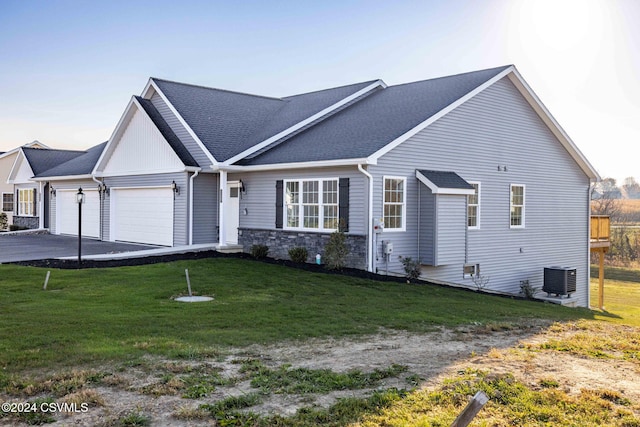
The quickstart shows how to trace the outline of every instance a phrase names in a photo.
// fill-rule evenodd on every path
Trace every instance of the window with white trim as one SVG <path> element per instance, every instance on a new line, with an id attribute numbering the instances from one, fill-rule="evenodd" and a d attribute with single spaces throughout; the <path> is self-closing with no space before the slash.
<path id="1" fill-rule="evenodd" d="M 524 228 L 525 224 L 525 186 L 517 184 L 511 184 L 510 189 L 510 228 Z"/>
<path id="2" fill-rule="evenodd" d="M 469 182 L 474 188 L 474 195 L 467 195 L 467 221 L 469 229 L 480 229 L 480 182 Z"/>
<path id="3" fill-rule="evenodd" d="M 18 215 L 23 216 L 35 216 L 34 207 L 34 189 L 18 189 Z"/>
<path id="4" fill-rule="evenodd" d="M 334 179 L 292 180 L 285 180 L 284 191 L 285 217 L 284 222 L 285 228 L 324 231 L 335 231 L 338 226 L 339 211 L 338 206 L 338 178 Z"/>
<path id="5" fill-rule="evenodd" d="M 2 211 L 5 212 L 12 212 L 14 209 L 14 194 L 12 193 L 2 193 Z"/>
<path id="6" fill-rule="evenodd" d="M 406 213 L 406 178 L 398 177 L 384 177 L 383 211 L 384 231 L 405 231 Z"/>

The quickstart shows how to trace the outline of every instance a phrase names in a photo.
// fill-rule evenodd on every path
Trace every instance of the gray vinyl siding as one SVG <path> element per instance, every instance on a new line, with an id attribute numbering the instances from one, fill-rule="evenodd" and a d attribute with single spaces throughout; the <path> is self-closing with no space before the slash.
<path id="1" fill-rule="evenodd" d="M 159 112 L 163 118 L 171 128 L 175 134 L 185 146 L 201 168 L 211 168 L 211 161 L 203 151 L 200 146 L 186 129 L 169 107 L 163 100 L 159 94 L 154 93 L 150 100 Z"/>
<path id="2" fill-rule="evenodd" d="M 218 178 L 218 174 L 199 174 L 194 180 L 194 189 L 193 194 L 194 198 L 193 233 L 193 244 L 218 242 L 218 210 L 219 206 L 218 199 L 219 189 Z"/>
<path id="3" fill-rule="evenodd" d="M 437 225 L 436 204 L 436 196 L 424 185 L 418 186 L 419 196 L 419 208 L 418 212 L 419 226 L 417 237 L 419 245 L 419 250 L 417 258 L 422 264 L 429 265 L 436 265 L 436 229 Z"/>
<path id="4" fill-rule="evenodd" d="M 578 292 L 576 296 L 580 305 L 588 305 L 589 206 L 588 201 L 589 179 L 506 77 L 449 113 L 380 158 L 378 165 L 370 167 L 374 177 L 374 215 L 382 216 L 382 176 L 407 176 L 407 219 L 406 232 L 383 233 L 383 239 L 394 242 L 394 256 L 390 257 L 389 270 L 399 273 L 403 271 L 397 255 L 418 257 L 417 199 L 419 183 L 415 177 L 415 169 L 454 171 L 468 181 L 481 182 L 479 230 L 468 230 L 468 262 L 481 264 L 481 273 L 490 278 L 488 288 L 501 292 L 518 293 L 520 280 L 529 280 L 533 286 L 543 287 L 543 267 L 555 265 L 577 267 Z M 525 184 L 525 228 L 510 229 L 510 184 Z M 439 267 L 423 267 L 423 276 L 473 286 L 471 280 L 462 278 L 462 264 L 454 263 Z"/>
<path id="5" fill-rule="evenodd" d="M 188 245 L 188 174 L 185 172 L 148 175 L 142 175 L 115 177 L 105 177 L 104 181 L 108 188 L 125 188 L 169 186 L 174 180 L 180 189 L 180 193 L 174 196 L 174 246 L 184 245 Z M 110 197 L 108 194 L 103 204 L 103 219 L 102 240 L 110 240 L 110 223 L 109 219 L 110 205 Z M 141 212 L 140 215 L 152 215 L 154 212 Z"/>
<path id="6" fill-rule="evenodd" d="M 50 182 L 50 188 L 54 188 L 56 191 L 61 190 L 78 190 L 79 188 L 88 189 L 96 189 L 98 184 L 94 181 L 89 179 L 89 180 L 54 181 Z M 49 197 L 49 216 L 50 234 L 57 234 L 57 196 Z M 101 205 L 104 203 L 101 199 Z"/>
<path id="7" fill-rule="evenodd" d="M 228 180 L 242 180 L 246 189 L 240 201 L 240 228 L 275 229 L 276 202 L 275 200 L 276 180 L 299 179 L 332 178 L 349 178 L 349 234 L 366 234 L 368 229 L 367 218 L 367 205 L 368 179 L 354 166 L 346 168 L 325 168 L 256 172 L 237 174 L 229 174 Z M 247 209 L 247 215 L 243 215 L 243 209 Z"/>

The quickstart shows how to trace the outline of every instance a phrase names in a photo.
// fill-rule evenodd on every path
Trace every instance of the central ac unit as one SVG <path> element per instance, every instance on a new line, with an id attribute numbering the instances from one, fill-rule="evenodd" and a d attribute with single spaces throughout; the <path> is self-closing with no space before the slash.
<path id="1" fill-rule="evenodd" d="M 550 294 L 554 294 L 558 296 L 563 295 L 569 295 L 577 290 L 576 277 L 576 269 L 571 267 L 551 267 L 547 268 L 544 268 L 544 280 L 543 291 L 550 295 Z"/>

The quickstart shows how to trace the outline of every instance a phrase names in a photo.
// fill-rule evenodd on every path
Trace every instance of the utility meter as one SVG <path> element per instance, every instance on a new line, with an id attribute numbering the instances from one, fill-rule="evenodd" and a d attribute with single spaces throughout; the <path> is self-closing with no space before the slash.
<path id="1" fill-rule="evenodd" d="M 385 255 L 391 255 L 393 252 L 393 243 L 388 241 L 384 241 L 383 244 L 383 251 Z"/>
<path id="2" fill-rule="evenodd" d="M 383 219 L 374 219 L 373 222 L 373 231 L 376 233 L 380 233 L 384 231 L 384 223 Z"/>

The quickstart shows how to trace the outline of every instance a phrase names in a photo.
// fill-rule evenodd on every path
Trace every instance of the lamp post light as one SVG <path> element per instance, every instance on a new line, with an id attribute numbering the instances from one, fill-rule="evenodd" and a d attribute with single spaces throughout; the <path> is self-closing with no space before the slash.
<path id="1" fill-rule="evenodd" d="M 84 203 L 85 195 L 80 187 L 76 195 L 76 201 L 78 204 L 78 268 L 82 267 L 81 266 L 81 254 L 82 222 L 82 204 Z"/>

